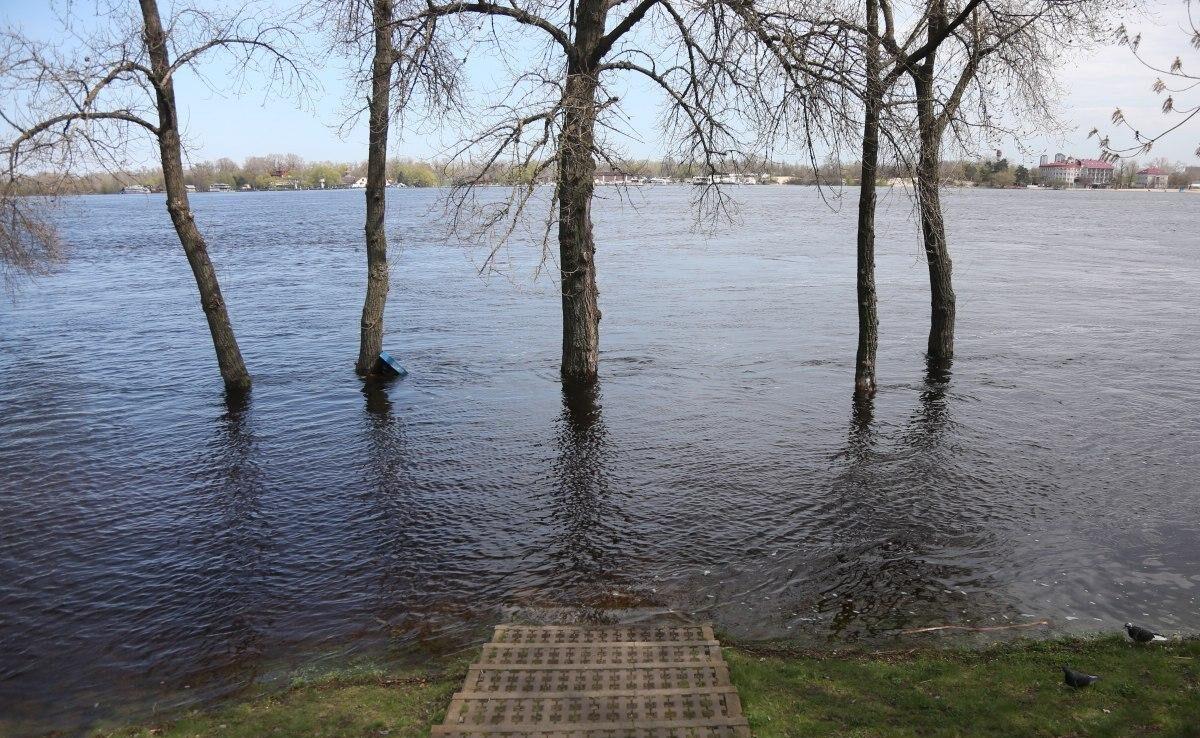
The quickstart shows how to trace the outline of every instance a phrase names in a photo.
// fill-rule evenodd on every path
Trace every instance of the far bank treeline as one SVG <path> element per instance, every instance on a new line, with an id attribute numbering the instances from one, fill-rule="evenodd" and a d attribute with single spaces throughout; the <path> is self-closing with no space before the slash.
<path id="1" fill-rule="evenodd" d="M 825 184 L 857 183 L 856 259 L 857 342 L 853 388 L 860 398 L 875 394 L 880 307 L 875 289 L 876 187 L 891 172 L 912 182 L 929 276 L 930 321 L 926 349 L 932 369 L 944 370 L 953 357 L 956 304 L 951 256 L 940 199 L 947 158 L 972 158 L 980 143 L 1030 125 L 1054 125 L 1054 74 L 1071 40 L 1076 48 L 1112 33 L 1107 21 L 1125 0 L 722 0 L 348 0 L 175 2 L 164 20 L 157 0 L 106 4 L 104 12 L 67 22 L 58 38 L 34 39 L 14 25 L 0 35 L 0 145 L 6 175 L 0 185 L 0 261 L 10 273 L 43 271 L 58 255 L 56 230 L 39 194 L 55 196 L 78 186 L 80 172 L 121 172 L 148 141 L 158 152 L 167 211 L 193 274 L 223 380 L 230 390 L 244 391 L 251 383 L 201 228 L 190 207 L 188 185 L 204 186 L 204 177 L 234 185 L 295 174 L 308 184 L 363 172 L 366 206 L 363 232 L 367 277 L 355 370 L 366 377 L 378 371 L 390 272 L 385 217 L 388 181 L 449 183 L 444 196 L 455 232 L 495 256 L 513 234 L 540 233 L 545 264 L 557 267 L 562 319 L 561 375 L 565 386 L 590 385 L 598 379 L 601 314 L 591 204 L 597 175 L 629 165 L 621 141 L 644 139 L 645 132 L 632 130 L 620 96 L 636 80 L 661 94 L 660 128 L 672 163 L 708 182 L 695 188 L 695 206 L 703 217 L 721 218 L 731 197 L 718 173 L 741 173 L 781 152 L 808 165 L 798 178 Z M 197 74 L 210 86 L 304 101 L 320 70 L 335 62 L 345 70 L 348 121 L 367 121 L 366 167 L 250 160 L 239 169 L 227 161 L 187 167 L 175 80 Z M 389 145 L 412 124 L 467 131 L 449 149 L 448 180 L 411 162 L 389 163 Z M 1026 174 L 994 162 L 974 170 L 1001 186 Z M 478 186 L 508 184 L 508 197 L 477 197 Z M 852 176 L 828 164 L 857 161 Z M 552 197 L 533 197 L 544 182 L 553 182 Z M 476 68 L 490 70 L 483 81 L 466 76 Z"/>
<path id="2" fill-rule="evenodd" d="M 240 164 L 229 158 L 191 163 L 185 170 L 184 182 L 202 192 L 217 184 L 223 184 L 233 189 L 267 190 L 296 187 L 303 189 L 338 188 L 351 185 L 366 176 L 366 162 L 308 161 L 295 154 L 246 157 Z M 79 193 L 113 194 L 130 184 L 139 184 L 159 191 L 165 183 L 160 168 L 125 172 L 98 172 L 76 177 L 74 189 Z M 429 163 L 394 157 L 388 160 L 386 170 L 389 181 L 411 187 L 437 187 L 446 184 L 445 171 Z"/>
<path id="3" fill-rule="evenodd" d="M 292 153 L 247 157 L 240 164 L 228 157 L 191 163 L 184 171 L 184 182 L 203 192 L 218 183 L 234 190 L 329 189 L 348 187 L 367 177 L 367 162 L 309 161 L 299 155 Z M 807 165 L 763 161 L 739 163 L 734 169 L 758 174 L 762 183 L 801 185 L 836 184 L 858 186 L 861 166 L 858 162 L 824 164 L 815 169 Z M 1006 160 L 979 160 L 942 161 L 942 181 L 951 184 L 998 188 L 1027 185 L 1037 181 L 1036 173 L 1021 165 L 1011 168 Z M 116 194 L 132 183 L 160 192 L 165 185 L 161 169 L 149 168 L 140 170 L 91 172 L 68 177 L 56 176 L 55 185 L 62 194 Z M 417 188 L 449 187 L 474 175 L 473 169 L 450 162 L 433 162 L 394 157 L 387 160 L 387 182 Z M 705 174 L 701 167 L 664 160 L 625 160 L 607 169 L 633 177 L 660 178 L 684 182 Z M 531 182 L 533 167 L 506 169 L 493 167 L 492 184 L 512 186 Z M 883 186 L 912 176 L 904 164 L 881 165 L 876 179 Z"/>

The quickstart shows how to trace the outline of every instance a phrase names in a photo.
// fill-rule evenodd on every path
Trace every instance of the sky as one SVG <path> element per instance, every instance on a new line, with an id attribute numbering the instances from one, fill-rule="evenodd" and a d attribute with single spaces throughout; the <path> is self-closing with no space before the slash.
<path id="1" fill-rule="evenodd" d="M 218 92 L 194 78 L 177 80 L 177 90 L 191 159 L 201 160 L 227 156 L 239 161 L 250 155 L 296 153 L 309 160 L 356 161 L 366 159 L 366 126 L 362 120 L 348 130 L 339 130 L 347 100 L 346 70 L 331 62 L 317 73 L 321 88 L 304 109 L 291 100 L 264 96 L 251 81 L 245 94 L 234 95 Z M 1035 164 L 1040 153 L 1062 152 L 1088 158 L 1098 153 L 1095 139 L 1087 140 L 1090 129 L 1114 130 L 1108 119 L 1118 105 L 1130 121 L 1143 130 L 1159 130 L 1166 120 L 1159 110 L 1162 99 L 1150 90 L 1156 74 L 1138 64 L 1126 48 L 1104 44 L 1067 59 L 1057 72 L 1062 96 L 1055 102 L 1064 131 L 1017 141 L 1010 139 L 995 142 L 1012 163 Z M 1132 31 L 1143 33 L 1142 51 L 1166 66 L 1177 53 L 1192 67 L 1200 66 L 1200 53 L 1188 46 L 1185 32 L 1186 6 L 1182 0 L 1152 0 L 1122 19 Z M 665 148 L 657 130 L 663 101 L 655 89 L 632 79 L 616 85 L 630 129 L 638 132 L 637 139 L 624 142 L 623 149 L 634 158 L 658 158 Z M 53 8 L 62 9 L 65 0 L 0 0 L 0 21 L 51 43 L 62 40 L 64 34 Z M 394 155 L 422 159 L 437 158 L 454 138 L 452 131 L 406 131 L 390 145 Z M 1162 140 L 1147 158 L 1162 157 L 1192 165 L 1200 164 L 1193 152 L 1200 143 L 1200 123 Z M 469 64 L 466 75 L 482 87 L 495 72 L 484 58 Z M 73 11 L 83 16 L 92 6 L 90 0 L 73 0 Z M 311 43 L 328 45 L 315 35 Z M 165 16 L 169 0 L 162 2 Z"/>

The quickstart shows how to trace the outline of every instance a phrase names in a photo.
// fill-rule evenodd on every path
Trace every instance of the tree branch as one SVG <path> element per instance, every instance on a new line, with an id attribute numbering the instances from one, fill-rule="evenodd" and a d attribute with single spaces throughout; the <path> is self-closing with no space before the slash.
<path id="1" fill-rule="evenodd" d="M 614 29 L 601 38 L 597 47 L 592 54 L 592 62 L 598 62 L 604 58 L 612 48 L 616 42 L 644 18 L 647 13 L 662 0 L 641 0 L 622 20 Z"/>
<path id="2" fill-rule="evenodd" d="M 512 6 L 504 6 L 489 2 L 458 2 L 439 6 L 429 1 L 425 10 L 416 16 L 399 20 L 396 24 L 414 20 L 424 17 L 436 17 L 465 14 L 476 14 L 511 18 L 519 23 L 540 29 L 546 33 L 561 46 L 568 55 L 573 57 L 575 52 L 573 43 L 567 34 L 548 20 L 530 12 Z"/>

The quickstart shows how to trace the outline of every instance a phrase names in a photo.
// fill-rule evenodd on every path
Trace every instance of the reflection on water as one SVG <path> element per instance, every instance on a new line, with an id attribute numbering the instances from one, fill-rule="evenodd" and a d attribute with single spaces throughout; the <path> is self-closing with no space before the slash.
<path id="1" fill-rule="evenodd" d="M 829 514 L 838 530 L 828 564 L 831 583 L 815 609 L 829 614 L 829 628 L 843 638 L 873 636 L 901 631 L 940 613 L 944 622 L 976 622 L 989 624 L 1012 617 L 1011 609 L 993 601 L 988 592 L 995 586 L 972 567 L 946 559 L 939 553 L 952 547 L 962 550 L 986 550 L 992 543 L 982 532 L 959 526 L 970 518 L 972 502 L 961 495 L 945 472 L 949 455 L 953 455 L 950 364 L 929 362 L 914 410 L 893 443 L 875 428 L 875 398 L 853 397 L 842 472 L 831 490 L 838 499 Z M 891 482 L 898 477 L 906 481 L 900 488 Z M 947 508 L 960 505 L 953 513 Z"/>
<path id="2" fill-rule="evenodd" d="M 198 478 L 198 513 L 211 521 L 204 549 L 204 563 L 191 576 L 220 583 L 200 588 L 207 598 L 200 607 L 214 615 L 206 624 L 214 652 L 203 660 L 211 665 L 212 674 L 198 674 L 195 679 L 202 682 L 231 671 L 235 672 L 262 655 L 261 635 L 269 625 L 269 603 L 263 601 L 262 595 L 268 579 L 264 551 L 271 546 L 270 524 L 262 509 L 263 478 L 253 425 L 251 395 L 247 392 L 226 392 L 224 405 L 210 441 L 189 467 L 205 471 Z"/>
<path id="3" fill-rule="evenodd" d="M 807 188 L 744 188 L 741 224 L 706 239 L 692 233 L 688 188 L 649 189 L 639 211 L 602 199 L 595 210 L 605 317 L 599 386 L 563 389 L 557 374 L 560 303 L 552 283 L 526 283 L 541 252 L 513 245 L 514 280 L 479 280 L 470 261 L 431 232 L 430 192 L 398 191 L 388 227 L 399 238 L 386 344 L 413 372 L 401 382 L 362 382 L 352 372 L 360 310 L 362 198 L 345 191 L 196 198 L 255 386 L 251 396 L 223 397 L 187 265 L 154 198 L 82 198 L 64 212 L 73 261 L 0 315 L 0 735 L 79 727 L 99 717 L 204 701 L 293 663 L 462 648 L 507 616 L 632 620 L 661 615 L 703 618 L 740 637 L 798 637 L 818 644 L 889 640 L 905 629 L 950 623 L 986 626 L 1050 618 L 1055 633 L 1110 629 L 1147 611 L 1164 631 L 1200 628 L 1200 526 L 1195 525 L 1200 426 L 1184 408 L 1200 393 L 1200 338 L 1192 315 L 1200 294 L 1200 263 L 1183 244 L 1200 214 L 1200 198 L 1101 193 L 947 192 L 960 298 L 955 366 L 926 365 L 927 277 L 908 206 L 891 200 L 881 208 L 878 262 L 882 323 L 877 397 L 851 401 L 855 320 L 853 210 L 831 212 Z M 1149 221 L 1163 242 L 1146 242 Z"/>
<path id="4" fill-rule="evenodd" d="M 561 567 L 569 579 L 576 584 L 602 585 L 612 572 L 621 570 L 614 559 L 618 554 L 606 542 L 608 531 L 605 520 L 619 514 L 609 493 L 605 463 L 607 432 L 603 421 L 599 384 L 589 384 L 580 386 L 563 386 L 563 410 L 557 424 L 558 455 L 554 467 L 556 486 L 550 518 L 558 533 L 552 538 L 548 556 L 551 564 Z"/>

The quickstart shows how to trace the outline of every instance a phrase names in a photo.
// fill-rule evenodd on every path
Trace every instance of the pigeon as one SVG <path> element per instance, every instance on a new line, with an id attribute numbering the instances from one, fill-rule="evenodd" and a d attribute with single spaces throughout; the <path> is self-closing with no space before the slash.
<path id="1" fill-rule="evenodd" d="M 1132 640 L 1138 643 L 1148 643 L 1154 641 L 1168 641 L 1167 637 L 1143 627 L 1135 625 L 1131 623 L 1125 623 L 1124 627 L 1127 633 Z"/>
<path id="2" fill-rule="evenodd" d="M 1087 687 L 1101 678 L 1095 675 L 1091 675 L 1073 670 L 1068 666 L 1064 665 L 1062 668 L 1064 676 L 1064 681 L 1067 685 L 1077 689 Z"/>

